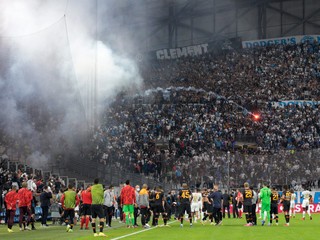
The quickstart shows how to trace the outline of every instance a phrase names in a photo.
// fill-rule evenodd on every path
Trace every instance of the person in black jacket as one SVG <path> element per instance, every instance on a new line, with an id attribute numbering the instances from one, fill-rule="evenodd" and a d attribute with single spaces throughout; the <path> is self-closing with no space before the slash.
<path id="1" fill-rule="evenodd" d="M 230 217 L 230 202 L 231 198 L 230 195 L 226 189 L 225 192 L 222 196 L 223 200 L 223 218 L 225 218 L 225 212 L 227 209 L 228 217 L 229 219 Z"/>
<path id="2" fill-rule="evenodd" d="M 43 192 L 41 193 L 40 198 L 42 213 L 41 219 L 42 221 L 42 227 L 48 227 L 47 222 L 48 213 L 50 205 L 50 199 L 52 198 L 52 194 L 47 185 L 43 187 Z"/>

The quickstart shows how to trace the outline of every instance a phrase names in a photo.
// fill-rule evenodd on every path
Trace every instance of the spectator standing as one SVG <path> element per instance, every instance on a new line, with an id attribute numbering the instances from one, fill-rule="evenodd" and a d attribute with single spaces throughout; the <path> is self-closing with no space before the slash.
<path id="1" fill-rule="evenodd" d="M 111 227 L 112 217 L 114 214 L 114 210 L 115 198 L 114 189 L 113 185 L 110 185 L 108 189 L 104 191 L 104 211 L 106 219 L 106 225 L 109 227 Z"/>
<path id="2" fill-rule="evenodd" d="M 51 201 L 52 196 L 52 192 L 49 190 L 48 186 L 44 186 L 43 188 L 43 192 L 40 195 L 40 201 L 41 205 L 40 205 L 42 210 L 41 221 L 42 227 L 48 227 L 47 220 L 49 209 L 49 208 L 51 204 L 50 199 Z"/>
<path id="3" fill-rule="evenodd" d="M 225 192 L 222 196 L 223 200 L 223 218 L 225 218 L 225 212 L 227 209 L 228 217 L 229 219 L 230 217 L 230 199 L 231 199 L 230 195 L 226 189 Z"/>

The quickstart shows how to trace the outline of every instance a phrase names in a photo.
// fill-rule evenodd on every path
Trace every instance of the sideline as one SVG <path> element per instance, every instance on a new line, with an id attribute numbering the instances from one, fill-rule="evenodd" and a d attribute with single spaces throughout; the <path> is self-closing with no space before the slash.
<path id="1" fill-rule="evenodd" d="M 147 231 L 155 229 L 159 227 L 159 226 L 155 227 L 151 227 L 147 229 L 144 229 L 139 231 L 124 235 L 119 237 L 113 238 L 110 240 L 116 240 L 125 238 L 131 236 Z M 170 221 L 172 222 L 167 223 L 168 225 L 173 223 L 177 221 L 178 220 L 173 220 L 175 221 Z"/>

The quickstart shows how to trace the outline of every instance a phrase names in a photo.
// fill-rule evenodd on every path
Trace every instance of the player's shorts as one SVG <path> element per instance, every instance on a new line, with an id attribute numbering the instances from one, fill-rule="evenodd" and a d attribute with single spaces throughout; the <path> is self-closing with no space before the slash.
<path id="1" fill-rule="evenodd" d="M 98 216 L 101 220 L 101 218 L 105 218 L 104 214 L 103 205 L 93 204 L 95 205 L 91 205 L 91 212 L 92 218 L 97 218 Z"/>
<path id="2" fill-rule="evenodd" d="M 160 205 L 156 204 L 158 205 L 154 205 L 153 211 L 155 212 L 153 213 L 163 213 L 164 211 L 164 207 L 161 205 Z"/>
<path id="3" fill-rule="evenodd" d="M 304 199 L 302 203 L 302 208 L 306 208 L 309 207 L 309 202 L 310 204 L 309 200 L 305 199 Z"/>
<path id="4" fill-rule="evenodd" d="M 200 208 L 199 207 L 199 203 L 197 202 L 192 202 L 191 205 L 191 212 L 198 212 Z"/>
<path id="5" fill-rule="evenodd" d="M 262 202 L 261 211 L 261 212 L 268 211 L 266 212 L 270 212 L 271 208 L 271 204 L 263 204 Z"/>
<path id="6" fill-rule="evenodd" d="M 207 202 L 205 202 L 203 203 L 202 212 L 206 212 L 208 208 L 209 203 Z"/>
<path id="7" fill-rule="evenodd" d="M 91 205 L 89 204 L 82 204 L 80 208 L 80 216 L 84 216 L 88 215 L 87 216 L 91 215 Z"/>
<path id="8" fill-rule="evenodd" d="M 207 213 L 213 213 L 214 207 L 213 209 L 213 205 L 208 203 L 207 206 Z"/>
<path id="9" fill-rule="evenodd" d="M 290 208 L 295 208 L 295 201 L 290 201 Z"/>
<path id="10" fill-rule="evenodd" d="M 252 205 L 244 205 L 243 208 L 243 212 L 246 213 L 251 213 L 252 211 Z"/>
<path id="11" fill-rule="evenodd" d="M 271 204 L 271 207 L 270 214 L 278 214 L 278 205 L 276 204 Z"/>
<path id="12" fill-rule="evenodd" d="M 239 202 L 239 204 L 237 206 L 238 209 L 241 209 L 243 205 L 242 202 Z"/>
<path id="13" fill-rule="evenodd" d="M 133 204 L 129 204 L 127 205 L 123 205 L 123 211 L 124 213 L 128 212 L 132 214 L 134 213 L 134 205 Z M 157 205 L 154 205 L 154 209 L 156 206 Z"/>
<path id="14" fill-rule="evenodd" d="M 189 216 L 191 213 L 191 208 L 190 203 L 181 203 L 180 206 L 180 216 L 183 216 L 186 211 Z"/>
<path id="15" fill-rule="evenodd" d="M 283 201 L 283 212 L 289 212 L 290 208 L 290 201 Z"/>

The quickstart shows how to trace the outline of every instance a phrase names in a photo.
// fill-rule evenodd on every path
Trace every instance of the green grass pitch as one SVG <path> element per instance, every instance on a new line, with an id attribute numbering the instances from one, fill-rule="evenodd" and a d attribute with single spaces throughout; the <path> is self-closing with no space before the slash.
<path id="1" fill-rule="evenodd" d="M 307 217 L 305 221 L 301 220 L 301 213 L 294 218 L 290 219 L 290 226 L 285 228 L 283 215 L 279 215 L 279 225 L 267 226 L 261 226 L 261 221 L 258 219 L 258 226 L 250 227 L 244 227 L 245 219 L 224 219 L 222 226 L 214 226 L 209 223 L 202 225 L 199 223 L 194 224 L 192 228 L 189 227 L 188 221 L 184 221 L 184 227 L 180 229 L 180 225 L 178 221 L 170 222 L 170 227 L 158 227 L 145 230 L 140 227 L 135 229 L 127 229 L 124 224 L 115 221 L 112 228 L 105 228 L 104 232 L 107 236 L 107 239 L 124 239 L 137 240 L 150 239 L 154 240 L 159 239 L 175 240 L 190 239 L 201 239 L 246 240 L 250 239 L 255 240 L 286 240 L 290 239 L 309 240 L 315 240 L 320 238 L 320 215 L 314 213 L 312 221 Z M 78 239 L 83 240 L 98 239 L 93 236 L 92 230 L 80 230 L 79 226 L 75 226 L 73 233 L 66 233 L 65 227 L 56 225 L 45 228 L 41 228 L 37 222 L 37 231 L 26 231 L 20 232 L 17 224 L 13 226 L 14 233 L 8 233 L 5 225 L 0 225 L 0 240 L 8 239 L 19 240 L 69 240 Z M 162 224 L 162 219 L 159 219 L 159 224 Z"/>

